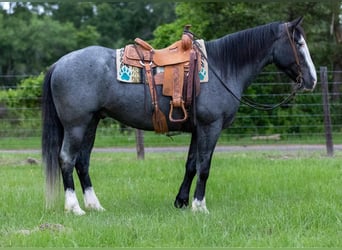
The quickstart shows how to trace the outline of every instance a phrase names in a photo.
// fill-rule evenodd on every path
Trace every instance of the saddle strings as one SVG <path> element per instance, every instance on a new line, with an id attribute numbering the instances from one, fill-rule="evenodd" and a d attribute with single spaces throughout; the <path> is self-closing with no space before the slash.
<path id="1" fill-rule="evenodd" d="M 289 95 L 283 99 L 280 103 L 274 105 L 257 103 L 243 96 L 240 98 L 229 88 L 215 70 L 211 65 L 208 60 L 200 46 L 196 40 L 197 39 L 201 39 L 200 37 L 188 30 L 184 30 L 184 34 L 188 35 L 192 40 L 194 44 L 201 54 L 201 55 L 207 62 L 209 67 L 222 85 L 236 100 L 245 105 L 252 108 L 257 109 L 255 110 L 268 111 L 273 110 L 283 105 L 288 103 L 290 100 L 294 98 L 297 92 L 301 87 L 301 84 L 297 84 Z"/>
<path id="2" fill-rule="evenodd" d="M 146 83 L 146 73 L 145 75 L 146 69 L 144 65 L 143 68 L 143 73 L 141 74 L 142 78 L 143 83 L 144 82 L 143 86 L 144 84 L 144 105 L 145 113 L 148 113 L 147 98 L 147 89 L 148 85 Z M 144 55 L 140 53 L 139 49 L 138 49 L 136 44 L 134 44 L 134 47 L 139 57 L 141 62 L 145 61 L 144 60 Z M 152 99 L 152 96 L 151 97 Z"/>

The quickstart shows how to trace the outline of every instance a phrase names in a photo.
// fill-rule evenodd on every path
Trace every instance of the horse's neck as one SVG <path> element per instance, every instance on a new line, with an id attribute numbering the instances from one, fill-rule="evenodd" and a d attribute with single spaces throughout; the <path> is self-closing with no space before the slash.
<path id="1" fill-rule="evenodd" d="M 237 74 L 238 79 L 237 80 L 241 81 L 243 88 L 244 89 L 248 88 L 251 84 L 254 79 L 260 74 L 265 66 L 271 63 L 271 51 L 268 52 L 270 53 L 268 53 L 263 56 L 259 58 L 255 58 L 255 60 L 250 62 L 250 63 L 241 68 Z"/>
<path id="2" fill-rule="evenodd" d="M 218 74 L 222 77 L 224 81 L 229 82 L 230 79 L 233 82 L 239 83 L 241 90 L 242 91 L 248 87 L 253 79 L 259 74 L 266 65 L 272 62 L 272 44 L 268 44 L 263 48 L 261 47 L 255 48 L 247 46 L 253 46 L 253 44 L 240 43 L 237 41 L 227 39 L 230 37 L 225 37 L 212 42 L 208 47 L 208 53 L 209 61 L 214 64 Z M 248 48 L 249 52 L 245 53 Z"/>
<path id="3" fill-rule="evenodd" d="M 275 24 L 265 25 L 231 34 L 213 41 L 206 43 L 208 56 L 215 69 L 220 76 L 226 81 L 234 82 L 240 86 L 236 88 L 245 89 L 250 85 L 252 81 L 262 70 L 267 64 L 272 63 L 272 50 L 275 40 L 278 27 L 279 24 L 273 23 Z"/>

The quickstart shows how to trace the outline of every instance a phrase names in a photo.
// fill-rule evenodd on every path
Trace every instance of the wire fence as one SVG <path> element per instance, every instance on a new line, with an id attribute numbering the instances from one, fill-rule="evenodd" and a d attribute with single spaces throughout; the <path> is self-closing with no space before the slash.
<path id="1" fill-rule="evenodd" d="M 243 144 L 248 143 L 282 142 L 325 143 L 325 133 L 321 83 L 318 71 L 318 82 L 316 88 L 313 92 L 298 93 L 291 102 L 273 111 L 256 111 L 242 103 L 233 123 L 230 128 L 223 130 L 219 143 Z M 14 138 L 40 138 L 41 132 L 40 107 L 8 107 L 5 100 L 0 100 L 0 135 L 5 143 L 16 143 Z M 251 86 L 245 94 L 247 98 L 263 103 L 274 104 L 287 97 L 291 91 L 292 85 L 280 72 L 264 72 Z M 333 138 L 336 138 L 336 143 L 342 136 L 342 82 L 337 80 L 342 78 L 342 72 L 328 71 L 328 80 L 331 120 L 333 132 Z M 97 132 L 97 140 L 107 141 L 112 147 L 130 144 L 135 145 L 135 130 L 118 123 L 111 119 L 106 118 L 100 122 Z M 182 139 L 169 139 L 151 132 L 144 132 L 144 139 L 153 142 L 153 145 L 160 143 L 161 146 L 172 145 L 190 140 L 190 134 L 181 134 Z M 24 75 L 7 76 L 0 75 L 0 92 L 15 90 L 19 81 L 28 77 Z M 27 101 L 31 102 L 33 97 L 27 96 Z M 15 100 L 16 96 L 12 94 L 11 101 Z M 271 82 L 265 79 L 271 78 L 276 80 Z M 27 115 L 16 115 L 24 112 Z"/>

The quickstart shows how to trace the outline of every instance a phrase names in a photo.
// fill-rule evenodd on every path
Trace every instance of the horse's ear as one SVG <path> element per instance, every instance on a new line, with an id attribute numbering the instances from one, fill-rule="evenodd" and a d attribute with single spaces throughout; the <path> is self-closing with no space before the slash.
<path id="1" fill-rule="evenodd" d="M 293 28 L 298 26 L 301 25 L 301 24 L 303 20 L 303 16 L 300 17 L 296 19 L 291 22 L 290 23 L 290 27 L 292 27 Z"/>

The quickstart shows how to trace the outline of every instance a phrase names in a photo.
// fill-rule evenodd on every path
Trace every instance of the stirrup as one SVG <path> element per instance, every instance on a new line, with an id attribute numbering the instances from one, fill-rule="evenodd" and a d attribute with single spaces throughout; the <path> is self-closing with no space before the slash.
<path id="1" fill-rule="evenodd" d="M 181 102 L 181 107 L 179 108 L 181 108 L 184 115 L 184 117 L 180 119 L 175 119 L 172 117 L 173 113 L 173 104 L 171 100 L 170 102 L 170 107 L 169 120 L 172 122 L 183 122 L 187 120 L 188 116 L 187 112 L 184 105 L 184 101 Z"/>

